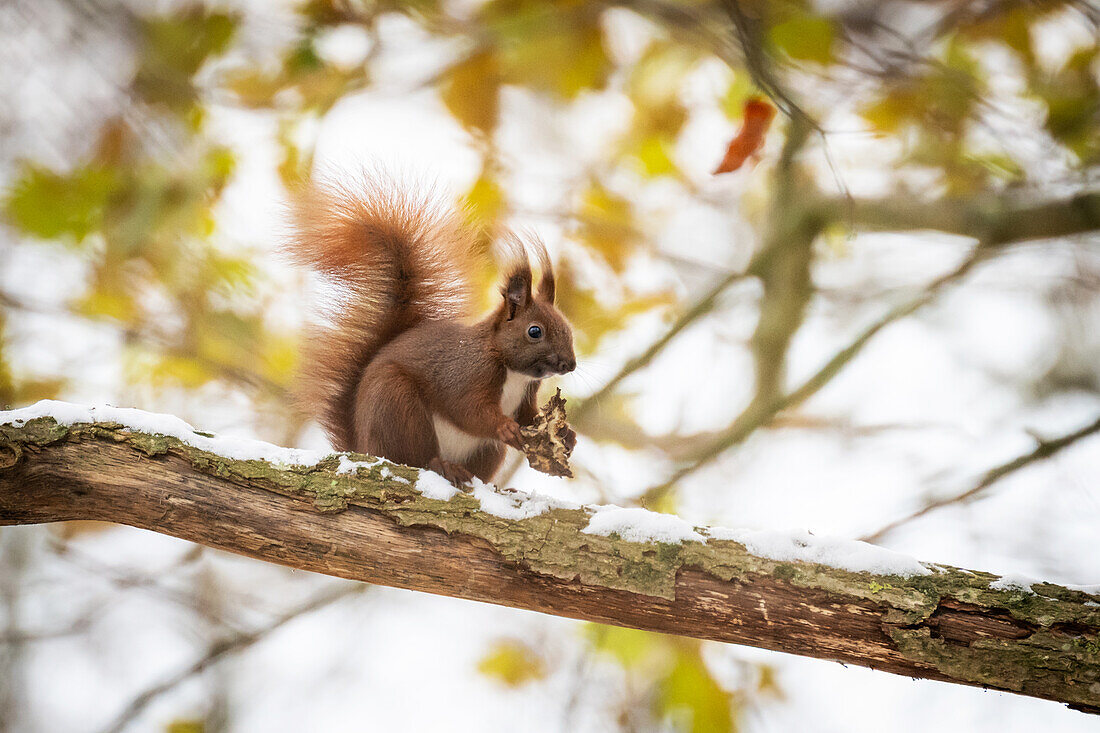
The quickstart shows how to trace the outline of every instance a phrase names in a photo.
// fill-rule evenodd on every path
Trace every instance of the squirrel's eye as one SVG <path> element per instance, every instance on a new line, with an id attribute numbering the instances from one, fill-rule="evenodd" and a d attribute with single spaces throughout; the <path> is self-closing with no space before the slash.
<path id="1" fill-rule="evenodd" d="M 543 336 L 542 328 L 537 325 L 531 325 L 527 332 L 529 337 L 533 339 L 539 339 Z"/>

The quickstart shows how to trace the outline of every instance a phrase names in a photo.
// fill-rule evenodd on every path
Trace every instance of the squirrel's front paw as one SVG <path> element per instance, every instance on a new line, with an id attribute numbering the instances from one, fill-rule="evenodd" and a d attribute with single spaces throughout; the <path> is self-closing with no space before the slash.
<path id="1" fill-rule="evenodd" d="M 522 450 L 522 441 L 519 424 L 514 419 L 506 418 L 499 426 L 497 430 L 497 438 L 502 442 L 519 450 Z"/>

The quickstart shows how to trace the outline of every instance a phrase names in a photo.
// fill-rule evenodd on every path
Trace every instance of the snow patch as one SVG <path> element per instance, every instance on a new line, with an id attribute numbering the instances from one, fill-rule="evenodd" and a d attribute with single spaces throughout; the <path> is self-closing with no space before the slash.
<path id="1" fill-rule="evenodd" d="M 879 575 L 893 575 L 905 577 L 931 574 L 932 570 L 912 557 L 864 542 L 854 540 L 817 536 L 804 529 L 787 531 L 737 529 L 714 527 L 706 530 L 711 538 L 719 540 L 730 540 L 742 544 L 752 554 L 775 560 L 811 562 L 854 572 L 866 572 Z"/>
<path id="2" fill-rule="evenodd" d="M 482 510 L 495 516 L 511 520 L 519 520 L 538 516 L 554 508 L 581 509 L 580 505 L 556 499 L 545 495 L 513 489 L 501 489 L 475 478 L 471 482 L 474 497 L 479 501 Z"/>
<path id="3" fill-rule="evenodd" d="M 148 412 L 132 408 L 119 408 L 108 405 L 82 405 L 52 400 L 42 400 L 28 407 L 0 412 L 0 424 L 12 424 L 20 427 L 30 420 L 43 417 L 52 417 L 58 424 L 68 426 L 79 423 L 116 423 L 137 431 L 176 438 L 187 445 L 234 460 L 256 460 L 265 461 L 281 466 L 313 466 L 332 454 L 320 451 L 286 448 L 258 440 L 214 435 L 196 432 L 192 426 L 175 416 Z"/>
<path id="4" fill-rule="evenodd" d="M 581 531 L 588 534 L 608 536 L 613 533 L 629 542 L 647 542 L 680 543 L 684 541 L 706 542 L 706 538 L 697 531 L 694 526 L 677 516 L 653 512 L 642 508 L 625 508 L 612 505 L 591 507 L 594 511 L 587 526 Z"/>
<path id="5" fill-rule="evenodd" d="M 336 470 L 337 474 L 355 474 L 361 468 L 369 468 L 379 464 L 382 461 L 352 461 L 345 455 L 341 454 L 339 457 L 339 464 Z"/>
<path id="6" fill-rule="evenodd" d="M 989 586 L 991 589 L 1007 591 L 1022 591 L 1029 594 L 1034 594 L 1032 587 L 1033 584 L 1043 582 L 1022 574 L 1007 574 L 990 583 Z"/>
<path id="7" fill-rule="evenodd" d="M 448 501 L 458 493 L 458 489 L 453 486 L 448 480 L 439 474 L 429 470 L 423 469 L 420 473 L 414 488 L 425 497 L 442 501 Z"/>
<path id="8" fill-rule="evenodd" d="M 1019 591 L 1030 594 L 1037 594 L 1031 586 L 1047 582 L 1019 573 L 1009 573 L 990 583 L 989 587 L 996 590 Z M 1093 595 L 1100 595 L 1100 584 L 1081 585 L 1069 584 L 1059 584 L 1067 589 Z"/>
<path id="9" fill-rule="evenodd" d="M 381 478 L 400 483 L 409 484 L 409 480 L 396 475 L 391 472 L 388 466 L 383 466 L 380 472 Z"/>
<path id="10" fill-rule="evenodd" d="M 1066 584 L 1063 586 L 1070 590 L 1079 591 L 1087 594 L 1100 596 L 1100 584 L 1090 584 L 1082 585 Z"/>

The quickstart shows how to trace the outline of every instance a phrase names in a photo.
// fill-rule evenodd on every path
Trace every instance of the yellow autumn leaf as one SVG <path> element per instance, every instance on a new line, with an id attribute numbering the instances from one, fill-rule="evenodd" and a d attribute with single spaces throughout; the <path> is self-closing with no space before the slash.
<path id="1" fill-rule="evenodd" d="M 97 287 L 73 304 L 74 311 L 85 316 L 110 318 L 123 322 L 131 322 L 137 315 L 137 306 L 129 294 L 109 287 Z"/>
<path id="2" fill-rule="evenodd" d="M 631 204 L 627 199 L 611 191 L 597 182 L 593 182 L 584 195 L 578 215 L 579 225 L 577 236 L 584 244 L 602 257 L 615 272 L 621 272 L 640 242 L 640 238 L 635 228 Z"/>
<path id="3" fill-rule="evenodd" d="M 477 668 L 480 673 L 496 680 L 509 687 L 518 687 L 533 681 L 543 679 L 546 675 L 546 666 L 543 658 L 528 645 L 518 640 L 504 640 L 496 642 L 488 653 L 478 662 Z"/>
<path id="4" fill-rule="evenodd" d="M 677 645 L 676 661 L 665 677 L 658 681 L 654 705 L 655 717 L 672 721 L 677 729 L 694 733 L 731 733 L 734 729 L 733 700 L 732 695 L 721 687 L 705 664 L 701 654 L 701 643 L 690 641 Z"/>
<path id="5" fill-rule="evenodd" d="M 484 170 L 461 201 L 462 208 L 466 212 L 469 223 L 476 226 L 488 226 L 494 223 L 503 213 L 505 205 L 504 194 L 499 184 Z"/>
<path id="6" fill-rule="evenodd" d="M 497 124 L 499 113 L 500 74 L 497 59 L 493 51 L 483 51 L 471 55 L 450 68 L 444 76 L 441 88 L 442 101 L 452 115 L 466 128 L 483 134 L 491 132 Z"/>
<path id="7" fill-rule="evenodd" d="M 637 668 L 647 661 L 663 655 L 661 635 L 639 630 L 592 623 L 586 625 L 584 629 L 585 636 L 593 648 L 613 658 L 625 669 Z"/>

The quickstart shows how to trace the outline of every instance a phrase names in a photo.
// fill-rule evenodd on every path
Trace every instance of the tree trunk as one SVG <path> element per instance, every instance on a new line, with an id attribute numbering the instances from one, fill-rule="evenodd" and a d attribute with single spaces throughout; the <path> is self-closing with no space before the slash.
<path id="1" fill-rule="evenodd" d="M 1062 702 L 1089 712 L 1100 712 L 1100 596 L 1043 582 L 1020 588 L 991 589 L 995 575 L 927 564 L 932 573 L 906 577 L 855 572 L 808 562 L 778 560 L 753 554 L 736 541 L 713 539 L 676 543 L 638 542 L 586 532 L 592 509 L 555 507 L 512 520 L 526 495 L 498 490 L 486 508 L 469 492 L 445 501 L 425 497 L 416 488 L 418 470 L 381 462 L 349 472 L 336 455 L 311 466 L 282 467 L 256 460 L 233 460 L 175 439 L 107 423 L 59 425 L 51 417 L 0 425 L 0 525 L 85 519 L 127 524 L 263 560 L 335 576 L 659 632 L 741 644 L 860 665 L 908 676 L 993 688 Z"/>

